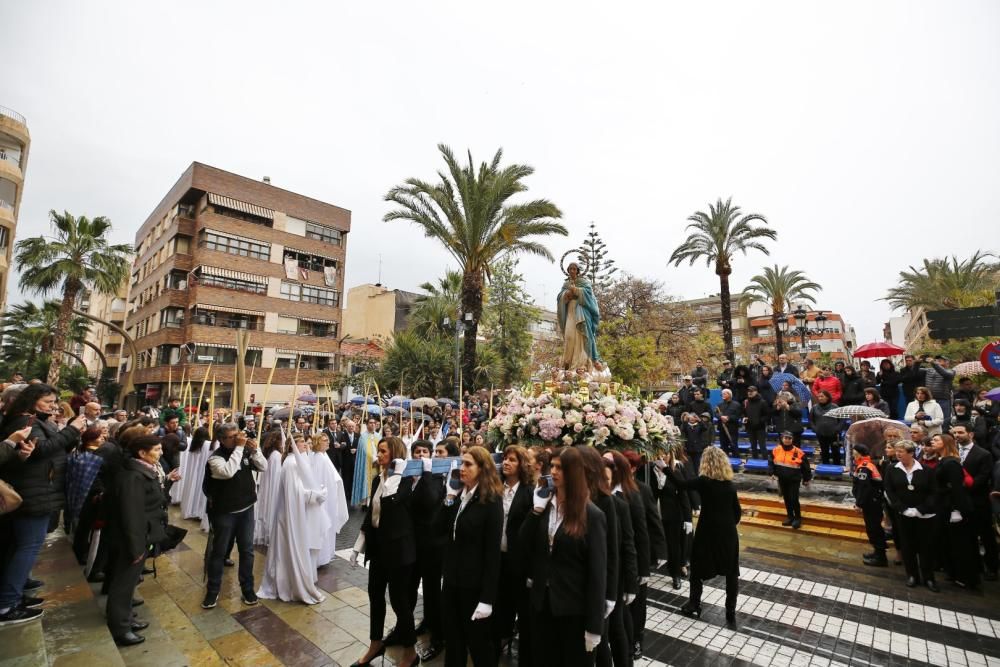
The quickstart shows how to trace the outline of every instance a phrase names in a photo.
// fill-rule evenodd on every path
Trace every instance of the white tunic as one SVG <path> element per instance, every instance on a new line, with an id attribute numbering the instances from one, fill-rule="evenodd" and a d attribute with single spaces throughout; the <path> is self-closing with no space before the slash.
<path id="1" fill-rule="evenodd" d="M 269 455 L 267 469 L 260 476 L 255 514 L 254 545 L 266 545 L 269 541 L 274 512 L 280 487 L 280 480 L 282 471 L 281 452 L 276 450 Z"/>
<path id="2" fill-rule="evenodd" d="M 182 495 L 185 484 L 184 483 L 185 468 L 187 460 L 187 451 L 185 450 L 180 452 L 178 467 L 178 469 L 182 475 L 181 479 L 172 485 L 169 493 L 170 503 L 175 505 L 181 502 Z"/>
<path id="3" fill-rule="evenodd" d="M 284 601 L 301 601 L 307 604 L 317 604 L 326 598 L 316 584 L 315 554 L 322 546 L 324 537 L 329 529 L 329 518 L 319 499 L 326 493 L 313 482 L 308 459 L 296 452 L 287 456 L 282 466 L 280 488 L 274 513 L 269 545 L 264 568 L 264 573 L 258 596 L 267 599 L 280 599 Z"/>
<path id="4" fill-rule="evenodd" d="M 206 440 L 201 449 L 195 452 L 189 452 L 182 468 L 182 481 L 183 487 L 180 500 L 182 517 L 186 519 L 202 519 L 206 512 L 207 499 L 202 490 L 206 464 L 212 450 L 211 443 Z"/>
<path id="5" fill-rule="evenodd" d="M 311 453 L 309 457 L 311 462 L 314 480 L 321 487 L 325 487 L 327 492 L 327 499 L 323 506 L 330 521 L 330 526 L 324 537 L 322 546 L 316 553 L 315 561 L 316 567 L 326 565 L 333 559 L 336 548 L 336 536 L 348 519 L 348 509 L 341 476 L 334 467 L 327 453 Z"/>

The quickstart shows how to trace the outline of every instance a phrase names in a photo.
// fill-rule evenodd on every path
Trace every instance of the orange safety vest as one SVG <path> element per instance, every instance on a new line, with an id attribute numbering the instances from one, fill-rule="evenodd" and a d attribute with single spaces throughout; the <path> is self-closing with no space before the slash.
<path id="1" fill-rule="evenodd" d="M 878 481 L 882 480 L 881 474 L 878 469 L 872 461 L 871 458 L 866 456 L 867 457 L 860 457 L 856 464 L 855 470 L 855 474 L 859 468 L 864 468 L 868 470 L 872 480 Z"/>
<path id="2" fill-rule="evenodd" d="M 773 449 L 773 461 L 775 465 L 785 467 L 797 469 L 800 468 L 805 456 L 804 452 L 799 448 L 794 446 L 786 451 L 780 444 Z"/>

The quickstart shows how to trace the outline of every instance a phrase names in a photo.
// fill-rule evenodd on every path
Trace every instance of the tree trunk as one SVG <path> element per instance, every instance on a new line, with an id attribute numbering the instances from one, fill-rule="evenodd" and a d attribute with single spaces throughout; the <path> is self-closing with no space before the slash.
<path id="1" fill-rule="evenodd" d="M 67 334 L 72 316 L 76 298 L 82 286 L 77 280 L 68 280 L 66 284 L 63 298 L 61 302 L 59 316 L 57 320 L 53 338 L 53 350 L 47 380 L 49 385 L 56 387 L 59 381 L 62 356 L 65 351 Z"/>
<path id="2" fill-rule="evenodd" d="M 735 364 L 733 338 L 731 310 L 731 295 L 729 281 L 729 275 L 732 269 L 728 267 L 717 267 L 716 271 L 719 276 L 720 282 L 720 299 L 722 319 L 722 324 L 725 353 L 725 357 Z"/>
<path id="3" fill-rule="evenodd" d="M 463 276 L 462 299 L 462 309 L 458 316 L 465 326 L 464 335 L 462 368 L 463 376 L 463 385 L 469 389 L 468 383 L 474 378 L 477 359 L 477 338 L 479 321 L 482 315 L 483 303 L 483 278 L 481 274 L 467 271 Z M 465 313 L 472 313 L 472 321 L 465 321 Z"/>
<path id="4" fill-rule="evenodd" d="M 783 313 L 772 310 L 772 324 L 775 332 L 776 352 L 779 355 L 784 353 L 784 347 L 783 334 L 779 325 L 778 319 Z"/>

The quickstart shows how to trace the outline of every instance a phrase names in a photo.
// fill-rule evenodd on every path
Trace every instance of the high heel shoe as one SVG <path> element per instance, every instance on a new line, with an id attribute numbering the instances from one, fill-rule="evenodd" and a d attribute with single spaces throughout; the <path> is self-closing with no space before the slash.
<path id="1" fill-rule="evenodd" d="M 353 663 L 350 667 L 365 667 L 372 664 L 375 659 L 380 657 L 384 657 L 386 648 L 383 644 L 379 650 L 366 661 L 362 661 L 360 660 Z M 418 660 L 419 662 L 419 655 Z"/>
<path id="2" fill-rule="evenodd" d="M 693 605 L 689 602 L 683 605 L 680 609 L 681 613 L 687 616 L 694 618 L 700 618 L 701 610 L 700 605 Z"/>

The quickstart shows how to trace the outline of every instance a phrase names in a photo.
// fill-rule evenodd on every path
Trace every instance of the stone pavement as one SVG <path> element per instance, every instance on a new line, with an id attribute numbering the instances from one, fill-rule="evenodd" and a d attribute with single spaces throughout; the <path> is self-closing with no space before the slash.
<path id="1" fill-rule="evenodd" d="M 677 612 L 688 590 L 674 591 L 664 576 L 654 576 L 650 590 L 644 659 L 638 667 L 697 665 L 1000 665 L 1000 585 L 987 582 L 984 593 L 958 591 L 941 580 L 943 593 L 905 588 L 902 567 L 870 568 L 861 565 L 860 556 L 867 546 L 857 542 L 748 525 L 741 528 L 742 567 L 738 630 L 724 628 L 722 581 L 714 580 L 706 587 L 701 620 L 688 619 Z M 330 594 L 324 603 L 313 606 L 266 601 L 253 608 L 241 605 L 234 569 L 227 569 L 218 608 L 203 611 L 202 557 L 206 538 L 194 521 L 181 521 L 172 510 L 172 521 L 191 530 L 179 549 L 157 559 L 157 577 L 147 576 L 138 591 L 146 601 L 138 615 L 151 623 L 145 644 L 118 651 L 103 625 L 102 600 L 83 579 L 63 536 L 56 534 L 48 542 L 33 575 L 46 581 L 44 621 L 0 630 L 0 667 L 55 665 L 296 665 L 349 665 L 363 653 L 368 633 L 367 571 L 340 558 L 321 570 L 319 585 Z M 355 511 L 337 543 L 342 550 L 351 547 L 362 516 Z M 259 579 L 265 556 L 259 553 L 254 565 Z M 385 664 L 394 665 L 400 650 L 392 649 Z M 428 664 L 435 667 L 444 663 L 440 658 Z M 386 628 L 393 624 L 390 610 Z M 517 664 L 506 657 L 503 665 Z"/>

